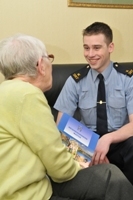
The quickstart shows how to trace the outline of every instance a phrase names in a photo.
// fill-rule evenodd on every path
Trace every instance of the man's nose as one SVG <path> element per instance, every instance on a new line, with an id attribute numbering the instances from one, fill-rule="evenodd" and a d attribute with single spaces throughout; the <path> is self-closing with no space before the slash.
<path id="1" fill-rule="evenodd" d="M 94 57 L 95 53 L 96 52 L 92 49 L 90 49 L 88 53 L 89 58 L 90 57 Z"/>

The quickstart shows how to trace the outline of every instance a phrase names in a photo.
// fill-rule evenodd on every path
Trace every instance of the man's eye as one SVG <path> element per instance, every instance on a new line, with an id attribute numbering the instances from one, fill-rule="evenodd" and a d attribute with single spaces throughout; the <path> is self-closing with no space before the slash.
<path id="1" fill-rule="evenodd" d="M 85 50 L 89 50 L 89 47 L 84 47 Z"/>
<path id="2" fill-rule="evenodd" d="M 100 48 L 101 47 L 97 46 L 96 45 L 95 50 L 99 50 Z"/>

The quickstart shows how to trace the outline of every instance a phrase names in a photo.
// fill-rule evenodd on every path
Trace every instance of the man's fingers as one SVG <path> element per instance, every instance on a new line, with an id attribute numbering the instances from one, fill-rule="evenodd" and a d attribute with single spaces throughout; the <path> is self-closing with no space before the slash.
<path id="1" fill-rule="evenodd" d="M 106 156 L 103 154 L 97 152 L 97 153 L 94 154 L 92 160 L 90 164 L 90 166 L 104 163 L 109 163 L 109 162 Z"/>

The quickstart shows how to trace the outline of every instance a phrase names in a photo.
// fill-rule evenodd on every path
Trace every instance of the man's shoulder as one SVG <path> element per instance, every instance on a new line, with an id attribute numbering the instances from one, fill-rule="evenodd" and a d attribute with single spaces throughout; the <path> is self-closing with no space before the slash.
<path id="1" fill-rule="evenodd" d="M 74 80 L 76 82 L 78 82 L 85 77 L 88 73 L 90 69 L 90 67 L 91 66 L 87 65 L 86 66 L 72 73 L 71 76 Z"/>
<path id="2" fill-rule="evenodd" d="M 133 76 L 133 65 L 125 65 L 120 63 L 114 62 L 113 65 L 114 69 L 118 72 L 128 76 L 131 77 Z"/>

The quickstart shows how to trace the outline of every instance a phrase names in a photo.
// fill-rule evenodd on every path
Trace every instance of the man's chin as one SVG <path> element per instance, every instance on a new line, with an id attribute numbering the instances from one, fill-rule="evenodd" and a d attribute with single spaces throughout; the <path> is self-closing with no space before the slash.
<path id="1" fill-rule="evenodd" d="M 91 68 L 96 70 L 97 68 L 98 70 L 98 66 L 93 64 L 89 64 Z"/>

